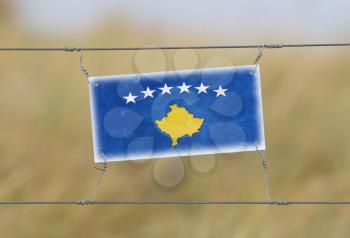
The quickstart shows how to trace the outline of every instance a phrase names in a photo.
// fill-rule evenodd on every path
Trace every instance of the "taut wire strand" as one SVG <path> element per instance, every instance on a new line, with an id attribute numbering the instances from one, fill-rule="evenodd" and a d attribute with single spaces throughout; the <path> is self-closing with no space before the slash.
<path id="1" fill-rule="evenodd" d="M 239 45 L 203 45 L 181 46 L 176 46 L 144 47 L 86 47 L 82 48 L 78 47 L 40 47 L 36 48 L 26 47 L 6 47 L 0 48 L 0 51 L 60 51 L 69 52 L 92 51 L 125 51 L 148 50 L 166 50 L 189 49 L 239 49 L 260 48 L 258 47 L 270 49 L 291 48 L 319 47 L 346 47 L 350 46 L 350 43 L 309 43 L 307 44 L 261 44 Z"/>
<path id="2" fill-rule="evenodd" d="M 263 47 L 259 46 L 258 49 L 258 53 L 254 62 L 254 63 L 256 66 L 256 68 L 263 55 Z"/>
<path id="3" fill-rule="evenodd" d="M 85 78 L 91 86 L 98 86 L 98 84 L 96 83 L 91 82 L 89 79 L 90 76 L 87 70 L 83 65 L 83 49 L 82 51 L 81 49 L 82 53 L 80 57 L 80 69 L 83 74 Z M 74 47 L 73 49 L 75 49 Z"/>
<path id="4" fill-rule="evenodd" d="M 103 164 L 103 168 L 93 167 L 96 169 L 100 172 L 99 175 L 96 185 L 96 187 L 92 197 L 92 201 L 96 201 L 95 200 L 97 193 L 99 190 L 102 180 L 103 176 L 107 169 L 107 165 L 105 161 Z"/>
<path id="5" fill-rule="evenodd" d="M 258 67 L 259 62 L 261 59 L 263 55 L 263 50 L 264 46 L 259 46 L 258 49 L 258 53 L 254 62 L 255 66 L 253 73 L 255 73 Z"/>
<path id="6" fill-rule="evenodd" d="M 138 201 L 126 200 L 102 200 L 98 201 L 86 200 L 72 200 L 70 201 L 1 201 L 0 205 L 277 205 L 281 206 L 300 205 L 350 205 L 350 201 L 286 201 L 282 200 L 268 201 L 213 201 L 197 201 L 159 200 Z"/>
<path id="7" fill-rule="evenodd" d="M 268 201 L 271 202 L 272 202 L 270 198 L 269 182 L 268 175 L 268 162 L 266 158 L 265 152 L 263 150 L 259 150 L 257 144 L 256 146 L 256 150 L 258 153 L 261 160 L 261 164 L 263 168 L 264 172 L 264 185 L 267 198 Z"/>

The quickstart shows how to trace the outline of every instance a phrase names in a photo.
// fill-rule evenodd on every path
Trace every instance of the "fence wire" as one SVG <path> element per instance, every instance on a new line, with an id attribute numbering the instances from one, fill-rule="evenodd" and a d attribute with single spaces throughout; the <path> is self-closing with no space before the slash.
<path id="1" fill-rule="evenodd" d="M 190 49 L 238 49 L 261 48 L 271 49 L 286 48 L 294 48 L 317 47 L 346 47 L 350 46 L 350 43 L 319 43 L 297 44 L 291 44 L 273 43 L 271 44 L 261 44 L 239 45 L 203 45 L 181 46 L 157 46 L 135 47 L 46 47 L 40 47 L 36 48 L 26 47 L 10 47 L 0 48 L 0 51 L 62 51 L 69 52 L 92 51 L 126 51 L 149 50 L 167 50 Z"/>
<path id="2" fill-rule="evenodd" d="M 350 201 L 294 201 L 282 200 L 260 201 L 179 201 L 157 200 L 140 201 L 124 200 L 102 200 L 98 201 L 94 200 L 74 200 L 70 201 L 4 201 L 0 202 L 0 205 L 80 205 L 78 206 L 86 205 L 276 205 L 280 206 L 301 205 L 350 205 Z"/>
<path id="3" fill-rule="evenodd" d="M 350 205 L 350 201 L 300 201 L 278 200 L 270 200 L 269 194 L 267 192 L 268 201 L 229 201 L 231 200 L 202 201 L 154 200 L 99 200 L 95 200 L 96 194 L 96 190 L 93 197 L 93 200 L 82 200 L 60 201 L 0 201 L 0 205 L 75 205 L 79 206 L 90 205 L 275 205 L 279 206 L 302 205 Z M 127 51 L 150 50 L 167 50 L 190 49 L 249 49 L 251 48 L 266 49 L 297 48 L 314 47 L 349 47 L 350 43 L 322 43 L 314 44 L 316 43 L 300 44 L 275 44 L 270 44 L 233 45 L 203 45 L 181 46 L 167 46 L 127 47 L 66 47 L 40 47 L 36 48 L 26 47 L 16 47 L 0 48 L 0 52 L 31 51 L 31 52 L 42 51 L 56 51 L 70 52 L 93 51 Z"/>

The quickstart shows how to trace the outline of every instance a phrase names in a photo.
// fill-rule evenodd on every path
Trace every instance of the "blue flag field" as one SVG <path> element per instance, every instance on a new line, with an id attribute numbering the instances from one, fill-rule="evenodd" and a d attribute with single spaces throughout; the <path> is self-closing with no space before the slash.
<path id="1" fill-rule="evenodd" d="M 246 66 L 217 68 L 138 74 L 94 77 L 90 77 L 90 95 L 95 162 L 98 163 L 116 161 L 210 154 L 265 150 L 265 145 L 259 68 L 254 65 Z"/>

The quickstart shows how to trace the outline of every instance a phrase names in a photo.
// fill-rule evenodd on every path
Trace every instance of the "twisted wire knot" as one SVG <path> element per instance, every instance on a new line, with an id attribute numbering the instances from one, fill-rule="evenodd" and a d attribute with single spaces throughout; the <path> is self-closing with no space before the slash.
<path id="1" fill-rule="evenodd" d="M 73 47 L 66 47 L 63 49 L 67 52 L 78 52 L 82 50 L 81 48 Z"/>
<path id="2" fill-rule="evenodd" d="M 76 200 L 75 203 L 77 205 L 82 205 L 80 206 L 87 205 L 93 205 L 93 202 L 89 200 Z"/>
<path id="3" fill-rule="evenodd" d="M 265 170 L 268 170 L 268 162 L 264 157 L 262 160 L 262 165 Z"/>
<path id="4" fill-rule="evenodd" d="M 271 202 L 270 200 L 270 205 L 279 205 L 283 206 L 290 205 L 291 203 L 290 201 L 286 200 L 272 200 Z"/>
<path id="5" fill-rule="evenodd" d="M 96 87 L 97 85 L 98 87 L 98 83 L 94 82 L 91 82 L 89 78 L 90 76 L 87 70 L 83 65 L 83 54 L 81 54 L 80 59 L 80 67 L 81 71 L 84 75 L 89 84 Z M 77 51 L 82 51 L 82 49 L 80 48 L 77 49 L 76 47 Z"/>
<path id="6" fill-rule="evenodd" d="M 263 52 L 262 51 L 264 47 L 265 46 L 259 46 L 258 49 L 258 53 L 256 58 L 254 62 L 255 66 L 256 64 L 255 70 L 256 70 L 258 63 L 262 57 L 263 56 Z"/>
<path id="7" fill-rule="evenodd" d="M 256 149 L 261 158 L 263 168 L 266 170 L 268 170 L 268 162 L 266 158 L 266 156 L 264 152 L 265 151 L 261 151 L 259 150 L 257 145 L 256 144 Z"/>
<path id="8" fill-rule="evenodd" d="M 107 168 L 107 164 L 105 163 L 103 163 L 103 167 L 101 168 L 100 168 L 96 166 L 94 166 L 95 169 L 103 172 L 106 172 Z"/>
<path id="9" fill-rule="evenodd" d="M 269 49 L 276 48 L 282 48 L 283 46 L 283 44 L 281 43 L 271 43 L 269 44 L 265 44 L 261 46 L 261 48 L 265 48 Z"/>

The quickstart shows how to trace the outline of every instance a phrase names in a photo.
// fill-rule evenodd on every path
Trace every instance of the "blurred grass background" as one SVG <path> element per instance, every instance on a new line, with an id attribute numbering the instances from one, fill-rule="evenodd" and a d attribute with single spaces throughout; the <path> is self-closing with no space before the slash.
<path id="1" fill-rule="evenodd" d="M 49 52 L 0 52 L 0 200 L 8 201 L 21 200 L 66 200 L 89 199 L 95 187 L 98 172 L 93 169 L 92 146 L 88 86 L 79 69 L 79 53 Z M 273 199 L 304 200 L 350 200 L 349 181 L 349 145 L 350 137 L 349 120 L 350 82 L 349 78 L 350 48 L 289 49 L 265 50 L 261 65 L 261 72 L 271 193 Z M 346 237 L 350 235 L 350 223 L 349 208 L 342 206 L 292 206 L 288 207 L 266 206 L 198 206 L 0 206 L 0 230 L 3 237 L 196 237 Z M 96 199 L 115 200 L 161 199 L 178 200 L 264 200 L 263 173 L 257 153 L 244 153 L 217 156 L 215 172 L 201 176 L 191 173 L 187 158 L 183 158 L 186 168 L 186 173 L 183 183 L 174 190 L 166 191 L 159 189 L 152 180 L 152 161 L 141 167 L 131 166 L 129 161 L 110 164 Z M 144 32 L 141 37 L 134 22 L 126 17 L 119 24 L 107 22 L 97 29 L 79 37 L 42 37 L 15 26 L 13 20 L 14 14 L 7 1 L 0 3 L 0 31 L 1 47 L 79 46 L 136 46 L 152 44 L 217 44 L 221 40 L 213 35 L 209 38 L 193 36 L 187 32 L 177 39 L 169 39 L 157 30 Z M 85 52 L 85 65 L 91 75 L 107 75 L 136 72 L 133 62 L 135 52 Z M 214 63 L 221 67 L 229 58 L 233 65 L 252 64 L 258 51 L 254 50 L 209 50 L 197 51 L 200 60 L 198 67 L 205 67 L 207 62 L 215 56 L 223 57 Z M 166 70 L 175 70 L 172 61 L 175 51 L 166 51 Z M 157 58 L 153 63 L 149 61 L 141 63 L 144 69 L 157 70 Z M 191 59 L 185 60 L 180 65 L 191 65 Z M 273 36 L 267 36 L 264 42 L 273 42 Z"/>

